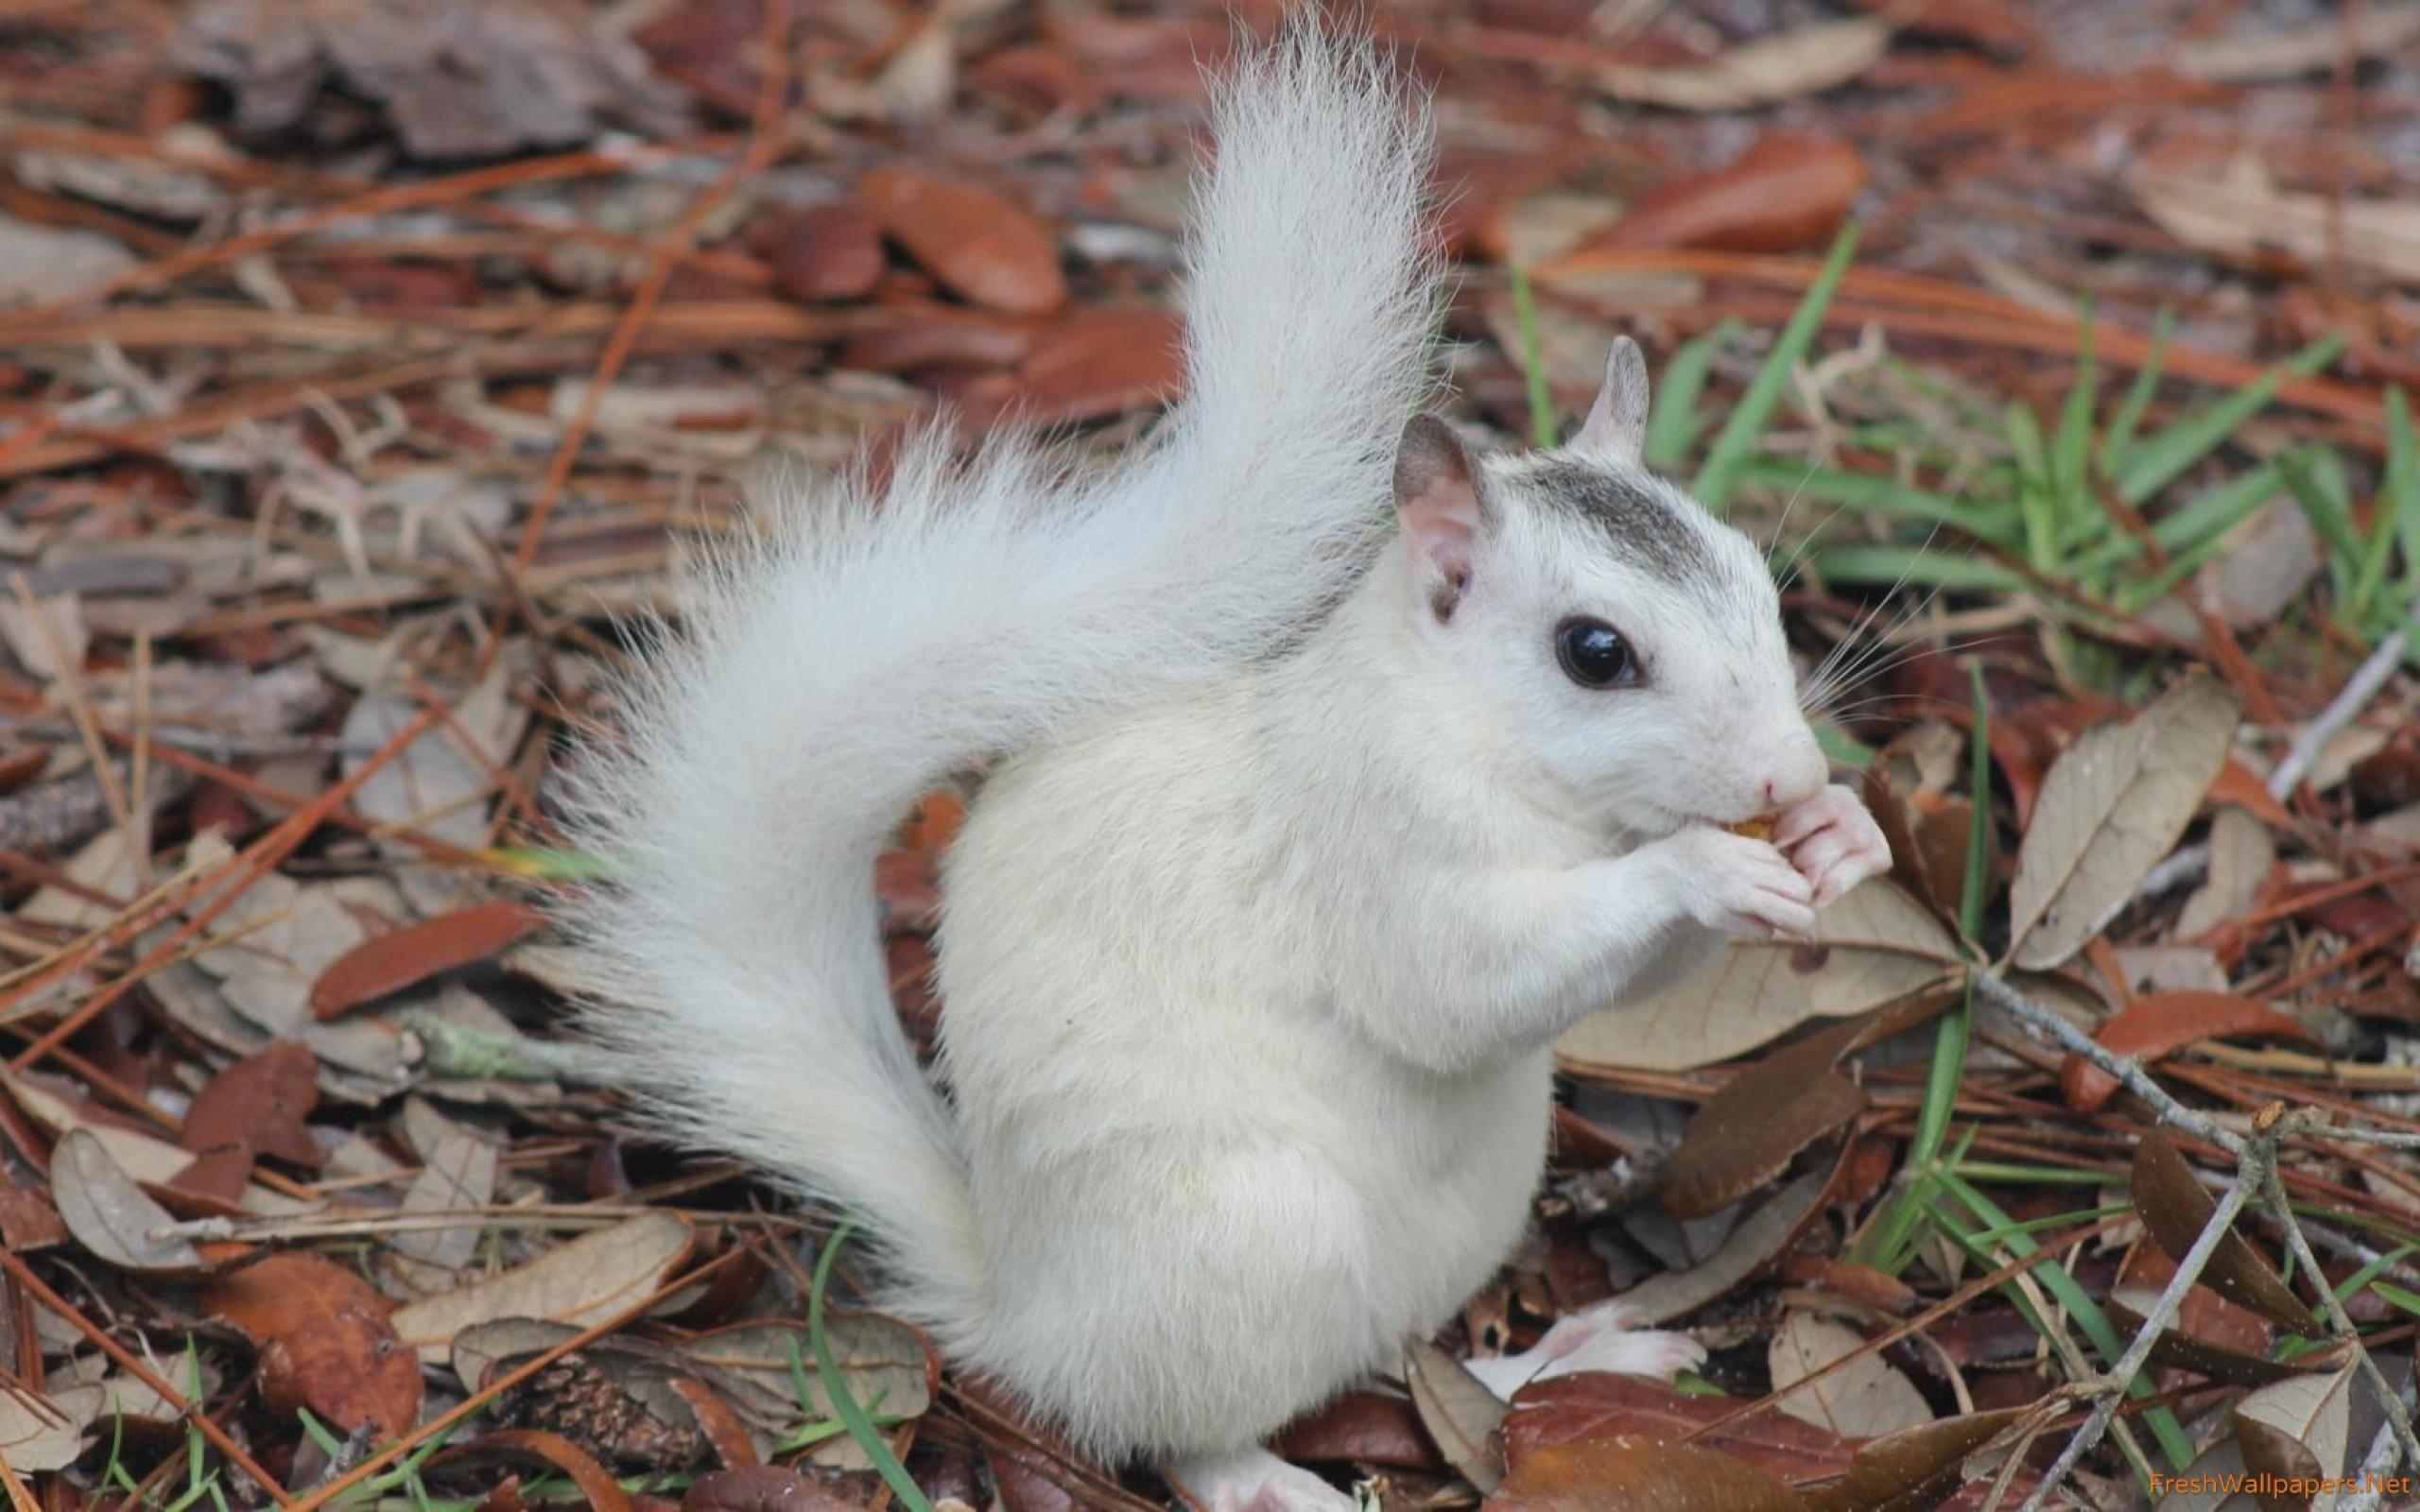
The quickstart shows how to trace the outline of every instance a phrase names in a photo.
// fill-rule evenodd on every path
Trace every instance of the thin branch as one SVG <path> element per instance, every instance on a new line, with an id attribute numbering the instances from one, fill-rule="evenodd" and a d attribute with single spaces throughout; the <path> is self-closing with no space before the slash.
<path id="1" fill-rule="evenodd" d="M 2186 1297 L 2256 1187 L 2256 1171 L 2272 1160 L 2266 1141 L 2248 1141 L 2241 1154 L 2238 1179 L 2230 1187 L 2185 1256 L 2178 1260 L 2174 1274 L 2123 1355 L 2091 1385 L 2100 1400 L 2063 1449 L 2019 1512 L 2037 1512 L 2087 1452 L 2099 1443 L 2123 1401 L 2129 1385 L 2144 1367 L 2162 1334 L 2174 1320 Z"/>
<path id="2" fill-rule="evenodd" d="M 1971 972 L 1977 991 L 2022 1023 L 2105 1071 L 2158 1112 L 2161 1119 L 2241 1159 L 2246 1141 L 2206 1115 L 2181 1103 L 2157 1084 L 2133 1058 L 2116 1056 L 2060 1015 L 2031 1001 L 1992 970 L 1977 967 Z"/>
<path id="3" fill-rule="evenodd" d="M 2335 1291 L 2325 1280 L 2325 1274 L 2291 1210 L 2288 1195 L 2272 1160 L 2263 1174 L 2266 1197 L 2283 1229 L 2295 1261 L 2312 1280 L 2322 1300 L 2323 1313 L 2332 1333 L 2351 1344 L 2358 1366 L 2372 1385 L 2407 1457 L 2420 1465 L 2420 1439 L 2415 1439 L 2411 1419 L 2404 1405 L 2399 1387 L 2388 1381 L 2360 1339 L 2359 1332 Z"/>

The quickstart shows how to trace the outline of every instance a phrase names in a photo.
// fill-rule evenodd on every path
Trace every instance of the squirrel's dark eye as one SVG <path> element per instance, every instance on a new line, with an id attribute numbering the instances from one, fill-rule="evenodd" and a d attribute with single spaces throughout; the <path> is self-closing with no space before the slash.
<path id="1" fill-rule="evenodd" d="M 1629 643 L 1612 627 L 1599 620 L 1582 617 L 1566 620 L 1556 628 L 1555 641 L 1559 662 L 1570 679 L 1581 686 L 1595 689 L 1628 685 L 1637 681 L 1638 670 Z"/>

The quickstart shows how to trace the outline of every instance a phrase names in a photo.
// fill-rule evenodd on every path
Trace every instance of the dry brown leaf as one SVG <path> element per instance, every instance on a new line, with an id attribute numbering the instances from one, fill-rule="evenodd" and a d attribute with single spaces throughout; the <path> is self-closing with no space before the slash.
<path id="1" fill-rule="evenodd" d="M 0 1088 L 5 1088 L 28 1116 L 57 1136 L 78 1130 L 88 1132 L 124 1172 L 146 1188 L 162 1189 L 172 1187 L 180 1175 L 193 1165 L 192 1154 L 164 1140 L 134 1130 L 87 1118 L 72 1101 L 36 1076 L 11 1074 L 0 1067 Z M 261 1216 L 285 1216 L 314 1211 L 317 1206 L 253 1184 L 244 1188 L 237 1204 L 247 1211 Z"/>
<path id="2" fill-rule="evenodd" d="M 2420 4 L 2374 2 L 2348 9 L 2321 12 L 2309 23 L 2293 27 L 2238 26 L 2217 36 L 2187 40 L 2169 50 L 2166 62 L 2178 73 L 2216 83 L 2283 79 L 2333 68 L 2348 57 L 2389 56 L 2420 41 Z"/>
<path id="3" fill-rule="evenodd" d="M 1592 76 L 1599 88 L 1616 98 L 1692 111 L 1730 111 L 1766 105 L 1831 88 L 1855 77 L 1882 56 L 1891 39 L 1891 27 L 1877 19 L 1819 22 L 1745 43 L 1703 65 L 1665 67 L 1613 65 L 1598 68 Z"/>
<path id="4" fill-rule="evenodd" d="M 2249 1035 L 2290 1040 L 2325 1049 L 2318 1037 L 2298 1021 L 2266 1005 L 2231 993 L 2179 991 L 2141 997 L 2100 1024 L 2095 1032 L 2097 1042 L 2116 1056 L 2150 1061 L 2206 1039 Z M 2062 1065 L 2061 1082 L 2069 1106 L 2085 1112 L 2097 1111 L 2118 1090 L 2118 1080 L 2079 1056 L 2070 1055 Z"/>
<path id="5" fill-rule="evenodd" d="M 1833 1484 L 1806 1493 L 1810 1512 L 1929 1512 L 1957 1488 L 1964 1462 L 2002 1431 L 2026 1416 L 2025 1408 L 2009 1408 L 1993 1411 L 1973 1412 L 1911 1426 L 1859 1446 L 1847 1474 Z M 2027 1493 L 2021 1485 L 2014 1488 L 2019 1497 Z"/>
<path id="6" fill-rule="evenodd" d="M 1824 244 L 1837 232 L 1867 180 L 1866 163 L 1854 146 L 1834 138 L 1777 133 L 1759 138 L 1748 150 L 1720 168 L 1660 184 L 1633 201 L 1613 225 L 1581 242 L 1579 248 L 1686 248 L 1752 252 L 1789 252 Z"/>
<path id="7" fill-rule="evenodd" d="M 787 299 L 809 303 L 859 300 L 873 293 L 886 270 L 878 225 L 865 207 L 853 200 L 841 200 L 772 215 L 751 226 L 749 240 L 770 264 L 774 288 Z"/>
<path id="8" fill-rule="evenodd" d="M 1736 1420 L 1738 1403 L 1735 1400 L 1685 1395 L 1650 1378 L 1598 1372 L 1579 1372 L 1524 1385 L 1514 1398 L 1514 1408 L 1503 1430 L 1509 1458 L 1516 1469 L 1534 1454 L 1559 1445 L 1627 1437 L 1668 1443 L 1701 1441 L 1792 1485 L 1831 1479 L 1846 1470 L 1851 1463 L 1848 1449 L 1837 1436 L 1778 1413 L 1762 1412 Z"/>
<path id="9" fill-rule="evenodd" d="M 1557 1445 L 1528 1456 L 1486 1503 L 1492 1512 L 1802 1512 L 1807 1504 L 1794 1488 L 1733 1456 L 1700 1445 L 1621 1437 Z"/>
<path id="10" fill-rule="evenodd" d="M 1067 293 L 1054 237 L 1033 215 L 986 186 L 940 179 L 913 169 L 893 167 L 869 171 L 858 180 L 856 191 L 887 233 L 949 288 L 974 302 L 1016 315 L 1046 315 L 1064 304 Z"/>
<path id="11" fill-rule="evenodd" d="M 2046 777 L 2019 851 L 2011 893 L 2013 961 L 2028 970 L 2047 970 L 2066 962 L 2130 900 L 2140 878 L 2174 847 L 2221 767 L 2239 717 L 2240 700 L 2225 683 L 2196 674 L 2165 692 L 2131 722 L 2088 730 L 2063 753 Z"/>
<path id="12" fill-rule="evenodd" d="M 1834 1065 L 1865 1025 L 1852 1021 L 1784 1047 L 1726 1084 L 1691 1117 L 1681 1141 L 1658 1172 L 1658 1195 L 1668 1212 L 1684 1219 L 1707 1216 L 1742 1198 L 1782 1172 L 1801 1150 L 1853 1121 L 1869 1104 L 1864 1091 L 1833 1072 Z"/>
<path id="13" fill-rule="evenodd" d="M 2287 1480 L 2314 1481 L 2344 1474 L 2355 1363 L 2348 1359 L 2333 1371 L 2300 1376 L 2253 1390 L 2235 1405 L 2231 1415 L 2234 1436 L 2247 1472 Z M 2329 1512 L 2342 1493 L 2331 1490 L 2321 1492 L 2308 1503 L 2314 1512 Z"/>
<path id="14" fill-rule="evenodd" d="M 389 1320 L 390 1304 L 356 1274 L 313 1255 L 292 1253 L 270 1256 L 211 1283 L 201 1294 L 209 1313 L 242 1331 L 259 1346 L 258 1366 L 264 1400 L 283 1413 L 304 1407 L 343 1434 L 369 1425 L 384 1442 L 416 1426 L 424 1396 L 419 1362 L 399 1341 Z"/>
<path id="15" fill-rule="evenodd" d="M 669 1279 L 692 1247 L 693 1236 L 687 1221 L 668 1211 L 652 1211 L 573 1240 L 511 1271 L 403 1307 L 391 1318 L 396 1333 L 417 1350 L 423 1365 L 443 1365 L 457 1334 L 475 1324 L 504 1318 L 531 1317 L 585 1326 L 642 1300 Z"/>
<path id="16" fill-rule="evenodd" d="M 2264 1386 L 2329 1365 L 2325 1353 L 2307 1354 L 2292 1362 L 2279 1362 L 2211 1342 L 2180 1327 L 2162 1328 L 2149 1358 L 2153 1366 L 2187 1370 L 2230 1385 Z M 2129 1339 L 2138 1335 L 2155 1306 L 2163 1287 L 2144 1283 L 2114 1287 L 2105 1305 L 2113 1320 Z"/>
<path id="17" fill-rule="evenodd" d="M 1422 1422 L 1449 1463 L 1482 1493 L 1494 1490 L 1505 1478 L 1504 1451 L 1500 1432 L 1509 1409 L 1461 1363 L 1423 1339 L 1407 1341 L 1404 1377 Z"/>
<path id="18" fill-rule="evenodd" d="M 415 985 L 443 971 L 486 959 L 535 933 L 544 921 L 530 906 L 514 901 L 493 901 L 457 909 L 411 926 L 365 938 L 325 968 L 311 988 L 310 1006 L 315 1016 L 323 1020 Z"/>
<path id="19" fill-rule="evenodd" d="M 201 1267 L 202 1258 L 188 1241 L 162 1231 L 173 1228 L 174 1218 L 149 1197 L 92 1132 L 79 1128 L 63 1136 L 52 1149 L 50 1174 L 53 1203 L 75 1240 L 102 1262 L 139 1273 L 191 1271 Z"/>
<path id="20" fill-rule="evenodd" d="M 1781 1399 L 1778 1411 L 1847 1438 L 1874 1438 L 1933 1422 L 1934 1413 L 1906 1376 L 1876 1353 L 1869 1352 Z M 1865 1349 L 1865 1338 L 1845 1325 L 1804 1312 L 1792 1312 L 1769 1342 L 1767 1362 L 1776 1395 L 1838 1361 Z"/>
<path id="21" fill-rule="evenodd" d="M 2208 842 L 2209 864 L 2204 884 L 2186 900 L 2173 933 L 2178 939 L 2194 939 L 2250 910 L 2275 862 L 2275 842 L 2268 824 L 2243 808 L 2230 806 L 2219 809 L 2212 818 Z"/>
<path id="22" fill-rule="evenodd" d="M 2221 178 L 2198 178 L 2142 165 L 2127 176 L 2126 184 L 2148 217 L 2188 245 L 2247 259 L 2281 250 L 2308 266 L 2323 266 L 2340 257 L 2402 282 L 2420 282 L 2420 199 L 2383 199 L 2293 193 L 2279 189 L 2257 159 L 2239 157 Z"/>
<path id="23" fill-rule="evenodd" d="M 2214 1214 L 2217 1205 L 2168 1134 L 2154 1127 L 2139 1136 L 2132 1176 L 2132 1199 L 2151 1236 L 2172 1260 L 2185 1256 Z M 2302 1332 L 2312 1328 L 2310 1309 L 2298 1298 L 2276 1271 L 2240 1233 L 2231 1230 L 2220 1241 L 2198 1280 L 2222 1297 L 2261 1314 L 2284 1328 Z"/>
<path id="24" fill-rule="evenodd" d="M 1575 1065 L 1667 1071 L 1690 1069 L 1742 1054 L 1816 1017 L 1841 1017 L 1861 1013 L 1905 997 L 1937 981 L 1960 960 L 1952 936 L 1929 912 L 1893 882 L 1878 878 L 1862 885 L 1824 911 L 1818 921 L 1819 940 L 1733 945 L 1715 964 L 1651 998 L 1601 1010 L 1566 1033 L 1556 1044 L 1557 1055 Z"/>
<path id="25" fill-rule="evenodd" d="M 99 1384 L 75 1386 L 50 1394 L 30 1391 L 12 1380 L 0 1380 L 0 1463 L 26 1474 L 64 1469 L 82 1454 L 88 1430 L 106 1403 L 106 1392 Z"/>

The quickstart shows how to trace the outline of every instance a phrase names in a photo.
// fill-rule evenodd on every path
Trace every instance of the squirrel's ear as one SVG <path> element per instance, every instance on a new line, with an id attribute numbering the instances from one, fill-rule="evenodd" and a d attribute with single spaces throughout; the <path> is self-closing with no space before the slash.
<path id="1" fill-rule="evenodd" d="M 1609 351 L 1602 384 L 1585 421 L 1570 442 L 1574 448 L 1595 452 L 1624 463 L 1636 464 L 1640 459 L 1650 414 L 1651 389 L 1646 363 L 1638 344 L 1627 335 L 1615 338 Z"/>
<path id="2" fill-rule="evenodd" d="M 1471 456 L 1450 428 L 1432 414 L 1412 417 L 1403 431 L 1393 471 L 1393 489 L 1400 524 L 1416 561 L 1433 572 L 1430 604 L 1441 621 L 1448 618 L 1469 582 L 1476 541 L 1485 517 Z"/>

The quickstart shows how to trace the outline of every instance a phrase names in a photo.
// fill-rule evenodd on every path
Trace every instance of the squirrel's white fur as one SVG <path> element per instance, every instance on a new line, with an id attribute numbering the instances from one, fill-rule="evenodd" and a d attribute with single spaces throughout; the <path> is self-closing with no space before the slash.
<path id="1" fill-rule="evenodd" d="M 1190 246 L 1188 392 L 1155 444 L 1100 481 L 1077 481 L 1006 439 L 955 467 L 938 438 L 909 448 L 880 498 L 778 499 L 762 543 L 719 568 L 637 691 L 628 747 L 593 765 L 580 838 L 625 868 L 576 920 L 610 974 L 594 1018 L 676 1133 L 746 1158 L 864 1217 L 884 1246 L 891 1305 L 1099 1452 L 1211 1455 L 1248 1445 L 1434 1328 L 1499 1264 L 1522 1228 L 1548 1135 L 1550 1038 L 1583 1013 L 1685 971 L 1722 931 L 1804 930 L 1814 906 L 1873 868 L 1871 822 L 1834 788 L 1804 723 L 1762 555 L 1635 462 L 1646 401 L 1634 347 L 1617 348 L 1604 396 L 1572 447 L 1539 457 L 1473 459 L 1433 421 L 1412 426 L 1438 278 L 1424 223 L 1426 128 L 1370 53 L 1298 23 L 1224 85 Z M 943 1099 L 919 1071 L 890 1011 L 869 869 L 905 805 L 953 773 L 996 754 L 943 879 Z M 1557 626 L 1579 614 L 1618 623 L 1645 675 L 1616 689 L 1580 688 L 1557 663 Z M 1787 808 L 1777 848 L 1712 825 Z"/>

